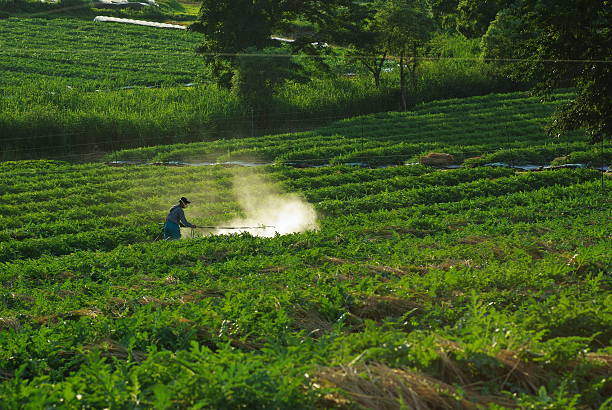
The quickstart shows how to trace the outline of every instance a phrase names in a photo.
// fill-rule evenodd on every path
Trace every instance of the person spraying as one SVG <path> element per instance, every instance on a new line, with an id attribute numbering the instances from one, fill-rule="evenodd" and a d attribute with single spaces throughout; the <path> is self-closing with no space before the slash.
<path id="1" fill-rule="evenodd" d="M 186 219 L 184 212 L 184 209 L 191 203 L 185 197 L 181 197 L 179 203 L 171 208 L 166 219 L 164 226 L 164 240 L 177 240 L 181 238 L 180 226 L 184 226 L 192 228 L 196 228 L 196 225 L 189 223 Z"/>

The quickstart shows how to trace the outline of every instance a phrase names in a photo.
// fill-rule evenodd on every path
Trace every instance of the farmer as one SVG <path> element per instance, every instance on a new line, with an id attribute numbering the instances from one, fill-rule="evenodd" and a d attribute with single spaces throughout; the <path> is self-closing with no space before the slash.
<path id="1" fill-rule="evenodd" d="M 171 208 L 165 222 L 164 229 L 164 240 L 176 240 L 181 238 L 180 226 L 184 226 L 193 228 L 197 227 L 186 220 L 185 215 L 183 209 L 187 207 L 190 202 L 185 197 L 181 197 L 179 203 Z"/>

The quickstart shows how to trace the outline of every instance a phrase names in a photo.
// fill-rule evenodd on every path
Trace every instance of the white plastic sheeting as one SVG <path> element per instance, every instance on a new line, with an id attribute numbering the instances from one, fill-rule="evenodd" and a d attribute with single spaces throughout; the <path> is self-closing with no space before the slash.
<path id="1" fill-rule="evenodd" d="M 94 19 L 95 22 L 112 22 L 128 24 L 132 24 L 146 26 L 161 28 L 179 29 L 184 30 L 187 28 L 184 26 L 172 24 L 162 23 L 140 20 L 121 18 L 102 16 L 96 16 Z"/>
<path id="2" fill-rule="evenodd" d="M 158 7 L 157 1 L 153 0 L 142 0 L 142 2 L 131 2 L 127 0 L 93 0 L 93 6 L 99 8 L 107 8 L 120 9 L 124 8 L 141 9 L 145 7 L 153 6 Z"/>
<path id="3" fill-rule="evenodd" d="M 238 161 L 216 162 L 207 162 L 191 163 L 179 161 L 155 162 L 126 161 L 121 160 L 105 162 L 107 165 L 116 167 L 123 166 L 138 166 L 145 165 L 168 166 L 193 166 L 197 167 L 206 166 L 224 166 L 229 167 L 234 166 L 251 167 L 276 165 L 274 162 L 256 162 Z M 589 168 L 598 170 L 604 172 L 610 172 L 610 166 L 595 167 L 584 164 L 565 164 L 553 166 L 551 165 L 511 165 L 506 163 L 499 162 L 481 165 L 485 167 L 507 167 L 516 169 L 522 171 L 536 171 L 551 170 L 565 168 Z M 298 168 L 316 168 L 329 167 L 337 165 L 344 165 L 360 167 L 368 167 L 368 163 L 358 162 L 354 162 L 338 164 L 328 164 L 314 165 L 306 163 L 290 162 L 283 162 L 284 165 L 291 166 Z M 463 165 L 448 165 L 444 166 L 432 166 L 432 168 L 449 170 L 463 168 Z M 418 166 L 422 164 L 414 162 L 401 165 L 384 165 L 376 166 L 376 168 L 385 168 L 403 166 Z"/>
<path id="4" fill-rule="evenodd" d="M 274 40 L 287 43 L 292 43 L 296 41 L 295 39 L 292 39 L 275 36 L 274 36 L 269 37 L 273 40 Z M 330 46 L 326 43 L 313 42 L 312 45 L 317 46 L 327 47 Z"/>

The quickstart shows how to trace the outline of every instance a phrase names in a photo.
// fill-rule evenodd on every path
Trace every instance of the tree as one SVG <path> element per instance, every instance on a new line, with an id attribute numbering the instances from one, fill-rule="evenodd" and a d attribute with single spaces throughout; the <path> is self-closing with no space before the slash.
<path id="1" fill-rule="evenodd" d="M 513 1 L 511 0 L 459 0 L 457 7 L 456 27 L 458 32 L 469 38 L 478 38 L 484 35 L 492 21 L 494 20 L 498 12 L 507 6 Z"/>
<path id="2" fill-rule="evenodd" d="M 352 21 L 359 23 L 351 31 L 350 35 L 342 38 L 351 56 L 356 57 L 359 61 L 373 76 L 375 85 L 379 88 L 381 75 L 384 63 L 390 58 L 397 59 L 400 71 L 400 83 L 401 106 L 405 110 L 407 106 L 407 83 L 409 78 L 413 90 L 416 89 L 416 77 L 420 53 L 424 44 L 432 37 L 435 25 L 431 10 L 425 0 L 378 0 L 363 5 L 359 8 L 354 8 Z"/>
<path id="3" fill-rule="evenodd" d="M 287 50 L 275 47 L 261 50 L 253 48 L 247 48 L 244 55 L 237 57 L 237 63 L 232 80 L 232 91 L 251 108 L 259 107 L 258 121 L 263 124 L 267 122 L 266 114 L 268 106 L 272 100 L 274 89 L 286 79 L 299 72 L 300 67 L 293 62 Z"/>
<path id="4" fill-rule="evenodd" d="M 511 4 L 514 0 L 429 0 L 435 20 L 445 31 L 456 31 L 468 38 L 479 38 L 485 34 L 490 24 L 495 18 L 498 12 Z"/>
<path id="5" fill-rule="evenodd" d="M 385 26 L 381 24 L 376 18 L 376 14 L 382 4 L 379 0 L 359 5 L 355 4 L 354 7 L 343 9 L 344 14 L 339 20 L 346 22 L 337 26 L 346 28 L 336 33 L 333 40 L 337 44 L 344 45 L 348 50 L 348 55 L 358 61 L 367 71 L 371 73 L 376 87 L 379 88 L 383 66 L 387 58 L 388 51 L 385 46 Z"/>
<path id="6" fill-rule="evenodd" d="M 232 82 L 232 78 L 239 64 L 236 55 L 243 54 L 248 48 L 252 51 L 278 46 L 270 37 L 274 30 L 280 26 L 284 20 L 299 17 L 305 18 L 319 26 L 321 30 L 331 32 L 334 11 L 338 6 L 352 4 L 349 0 L 202 0 L 198 21 L 192 25 L 191 29 L 203 34 L 203 41 L 198 51 L 203 54 L 205 60 L 211 70 L 211 75 L 219 85 L 230 89 Z M 306 41 L 296 42 L 295 47 L 306 47 L 311 43 Z"/>
<path id="7" fill-rule="evenodd" d="M 272 24 L 278 17 L 274 12 L 273 2 L 266 0 L 202 0 L 199 20 L 191 26 L 191 29 L 203 34 L 203 41 L 198 51 L 204 55 L 204 59 L 210 67 L 212 76 L 218 84 L 226 88 L 230 88 L 236 61 L 236 55 L 251 47 L 262 49 L 270 44 Z"/>
<path id="8" fill-rule="evenodd" d="M 456 29 L 457 9 L 459 0 L 430 0 L 431 9 L 435 20 L 439 26 L 443 29 L 447 31 L 455 31 Z"/>
<path id="9" fill-rule="evenodd" d="M 402 110 L 406 110 L 408 105 L 407 98 L 408 78 L 413 92 L 417 89 L 417 70 L 420 59 L 420 54 L 425 43 L 432 37 L 435 27 L 432 13 L 425 0 L 389 0 L 384 2 L 375 17 L 375 22 L 383 31 L 383 40 L 385 44 L 385 49 L 398 60 L 400 72 L 399 78 L 400 90 L 400 102 Z"/>
<path id="10" fill-rule="evenodd" d="M 556 134 L 583 126 L 596 142 L 612 134 L 612 58 L 610 52 L 612 41 L 611 25 L 612 17 L 612 3 L 608 0 L 519 0 L 512 6 L 500 12 L 483 38 L 484 57 L 492 59 L 508 60 L 498 62 L 501 71 L 515 79 L 533 82 L 535 91 L 543 94 L 559 86 L 576 86 L 577 96 L 572 102 L 557 113 L 549 128 L 550 134 Z"/>

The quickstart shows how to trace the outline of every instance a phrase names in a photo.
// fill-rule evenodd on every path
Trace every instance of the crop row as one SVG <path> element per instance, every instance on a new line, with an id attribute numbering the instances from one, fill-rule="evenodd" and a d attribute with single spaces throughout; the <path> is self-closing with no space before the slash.
<path id="1" fill-rule="evenodd" d="M 142 387 L 131 389 L 141 404 L 158 405 L 152 386 L 165 382 L 174 404 L 194 405 L 194 397 L 217 406 L 240 403 L 247 406 L 272 403 L 278 391 L 292 391 L 290 405 L 314 406 L 319 397 L 314 389 L 312 403 L 304 393 L 329 363 L 348 364 L 360 355 L 395 370 L 409 368 L 433 377 L 432 363 L 449 363 L 469 369 L 489 393 L 501 391 L 498 380 L 512 370 L 496 351 L 476 346 L 495 346 L 505 352 L 521 348 L 550 359 L 545 366 L 541 360 L 524 359 L 509 366 L 526 366 L 556 377 L 559 367 L 582 352 L 557 355 L 569 337 L 581 352 L 608 342 L 609 322 L 605 313 L 605 284 L 600 278 L 606 262 L 606 228 L 594 222 L 605 220 L 607 209 L 596 195 L 599 181 L 588 171 L 556 171 L 496 179 L 518 192 L 485 197 L 486 192 L 474 191 L 459 202 L 436 203 L 325 219 L 321 231 L 264 239 L 244 235 L 208 237 L 191 241 L 125 244 L 109 250 L 104 231 L 79 236 L 93 248 L 68 255 L 27 260 L 16 256 L 0 268 L 1 368 L 7 381 L 0 384 L 0 397 L 11 403 L 45 392 L 44 402 L 78 402 L 65 391 L 80 392 L 83 402 L 95 406 L 109 403 L 95 374 L 123 385 L 125 377 Z M 277 167 L 279 176 L 330 178 L 347 167 L 300 170 Z M 84 249 L 77 243 L 63 242 L 44 242 L 50 254 Z M 597 397 L 599 379 L 574 376 L 581 389 L 588 387 Z M 413 167 L 355 171 L 360 178 Z M 455 355 L 451 349 L 476 349 L 478 357 Z M 133 400 L 113 392 L 115 403 L 129 404 Z M 215 379 L 195 377 L 189 372 L 215 373 Z M 457 173 L 452 171 L 422 174 L 423 178 Z M 187 390 L 177 389 L 170 379 L 191 387 Z M 18 395 L 11 383 L 18 380 L 23 384 Z M 32 250 L 25 246 L 11 249 L 24 254 Z M 492 172 L 500 170 L 472 169 L 459 172 Z M 491 365 L 502 370 L 491 375 Z M 222 392 L 233 385 L 231 396 Z M 588 367 L 597 375 L 601 367 Z M 554 174 L 565 183 L 554 183 Z M 201 382 L 210 388 L 198 391 Z M 126 375 L 127 368 L 140 370 Z M 282 408 L 288 401 L 275 401 Z M 513 184 L 516 179 L 531 184 Z"/>
<path id="2" fill-rule="evenodd" d="M 117 159 L 135 158 L 160 161 L 181 160 L 227 161 L 232 159 L 305 161 L 310 160 L 323 161 L 337 157 L 333 162 L 366 162 L 374 164 L 399 163 L 409 158 L 404 157 L 387 160 L 379 157 L 368 161 L 368 156 L 384 156 L 384 150 L 401 151 L 400 146 L 410 143 L 423 145 L 423 152 L 434 147 L 438 150 L 453 150 L 453 145 L 489 145 L 473 151 L 472 156 L 489 153 L 498 149 L 523 148 L 542 144 L 546 139 L 542 125 L 552 110 L 547 109 L 540 114 L 536 113 L 539 106 L 534 99 L 533 105 L 525 104 L 525 113 L 491 109 L 486 117 L 482 117 L 480 112 L 472 113 L 468 110 L 444 117 L 435 116 L 430 119 L 427 114 L 409 113 L 398 115 L 373 115 L 349 121 L 341 121 L 336 125 L 322 128 L 313 133 L 295 134 L 264 137 L 260 140 L 251 138 L 190 145 L 165 146 L 160 148 L 129 150 L 113 155 Z M 586 141 L 586 136 L 573 134 L 554 142 L 564 143 L 571 140 Z M 375 128 L 367 125 L 372 121 L 377 121 Z M 371 151 L 364 149 L 370 147 Z"/>
<path id="3" fill-rule="evenodd" d="M 413 113 L 407 114 L 403 119 L 397 118 L 390 120 L 381 120 L 374 126 L 365 125 L 356 120 L 354 125 L 347 124 L 343 126 L 338 125 L 326 127 L 320 131 L 324 135 L 332 135 L 336 133 L 353 136 L 370 136 L 390 138 L 394 138 L 394 136 L 409 135 L 413 138 L 421 138 L 427 135 L 445 137 L 452 133 L 463 134 L 469 131 L 498 131 L 502 129 L 507 132 L 524 130 L 535 131 L 541 131 L 541 127 L 551 112 L 544 113 L 532 119 L 524 118 L 514 118 L 516 113 L 499 110 L 493 110 L 494 117 L 486 121 L 479 118 L 470 118 L 471 111 L 466 111 L 442 118 L 437 118 L 428 114 L 422 114 L 418 115 Z"/>
<path id="4" fill-rule="evenodd" d="M 354 183 L 384 180 L 391 178 L 423 175 L 432 171 L 430 167 L 419 165 L 384 168 L 360 168 L 352 166 L 341 166 L 299 169 L 287 167 L 274 167 L 272 177 L 283 182 L 284 186 L 291 190 L 298 190 L 302 191 L 328 187 L 336 187 Z"/>
<path id="5" fill-rule="evenodd" d="M 95 195 L 109 194 L 113 195 L 122 188 L 137 189 L 135 188 L 151 189 L 156 186 L 162 188 L 181 182 L 183 186 L 187 184 L 200 184 L 214 181 L 216 185 L 228 188 L 231 184 L 226 175 L 224 179 L 217 168 L 211 167 L 197 169 L 193 168 L 180 168 L 171 175 L 158 167 L 141 167 L 141 169 L 131 168 L 124 169 L 121 173 L 115 172 L 113 176 L 105 175 L 100 178 L 94 177 L 83 183 L 77 177 L 74 184 L 68 185 L 70 180 L 66 180 L 65 186 L 53 186 L 55 179 L 49 178 L 52 188 L 30 189 L 30 183 L 16 184 L 14 188 L 19 192 L 2 195 L 2 201 L 4 205 L 14 205 L 20 203 L 45 200 L 46 201 L 58 198 L 66 199 L 67 196 L 79 195 L 90 192 L 93 202 L 99 201 Z M 104 165 L 99 168 L 104 171 Z M 158 178 L 164 177 L 163 182 Z"/>
<path id="6" fill-rule="evenodd" d="M 349 183 L 338 186 L 329 186 L 309 191 L 305 193 L 307 200 L 314 202 L 319 202 L 331 199 L 346 201 L 347 204 L 352 200 L 384 192 L 394 192 L 409 189 L 422 189 L 430 187 L 441 187 L 452 186 L 463 183 L 485 179 L 492 179 L 510 176 L 514 174 L 514 170 L 501 168 L 495 169 L 478 168 L 480 169 L 462 169 L 451 171 L 439 171 L 417 176 L 395 176 L 388 178 L 374 181 Z"/>
<path id="7" fill-rule="evenodd" d="M 0 219 L 4 229 L 14 230 L 34 224 L 49 223 L 54 221 L 61 222 L 65 220 L 76 222 L 99 217 L 118 217 L 126 215 L 150 215 L 151 211 L 158 215 L 158 222 L 162 222 L 168 209 L 177 202 L 181 195 L 188 195 L 205 210 L 212 215 L 216 215 L 223 209 L 233 209 L 237 205 L 232 199 L 225 196 L 211 200 L 211 195 L 216 192 L 194 192 L 176 189 L 177 191 L 167 191 L 164 197 L 157 196 L 153 193 L 144 199 L 141 197 L 142 191 L 130 191 L 119 194 L 99 194 L 96 198 L 106 198 L 112 202 L 98 203 L 85 196 L 81 196 L 68 200 L 54 200 L 56 204 L 63 204 L 64 208 L 58 209 L 54 206 L 38 207 L 31 206 L 29 212 L 18 212 L 19 206 L 8 208 L 12 215 L 8 212 L 3 214 Z"/>
<path id="8" fill-rule="evenodd" d="M 385 226 L 386 222 L 397 222 L 390 218 L 394 216 L 405 221 L 410 219 L 415 223 L 427 216 L 441 216 L 439 226 L 456 223 L 458 217 L 467 218 L 467 224 L 462 225 L 466 229 L 472 224 L 487 227 L 500 216 L 512 217 L 518 209 L 524 208 L 528 212 L 538 213 L 540 220 L 524 221 L 529 223 L 550 222 L 554 220 L 571 226 L 570 221 L 565 221 L 564 207 L 575 212 L 571 217 L 606 211 L 605 206 L 596 195 L 592 197 L 593 201 L 580 202 L 581 196 L 585 194 L 596 194 L 598 190 L 597 183 L 592 181 L 572 186 L 555 185 L 529 191 L 512 193 L 502 197 L 477 197 L 452 203 L 440 203 L 431 207 L 417 207 L 389 212 L 382 210 L 366 215 L 353 216 L 349 215 L 341 216 L 336 220 L 331 219 L 322 232 L 304 235 L 320 242 L 316 246 L 323 246 L 327 240 L 334 240 L 335 228 L 356 226 L 360 229 L 347 230 L 347 237 L 357 242 L 365 227 Z M 30 277 L 34 281 L 40 272 L 36 269 L 41 263 L 46 264 L 52 269 L 48 274 L 60 274 L 62 268 L 72 270 L 76 273 L 88 273 L 90 269 L 107 267 L 112 270 L 104 275 L 123 274 L 120 270 L 122 264 L 133 264 L 136 260 L 145 273 L 150 268 L 152 274 L 156 273 L 163 274 L 162 266 L 172 265 L 172 261 L 183 260 L 189 266 L 191 262 L 197 262 L 199 256 L 208 255 L 218 258 L 217 262 L 226 262 L 235 258 L 256 257 L 302 253 L 307 254 L 312 247 L 301 249 L 289 246 L 296 240 L 292 236 L 280 237 L 273 241 L 255 238 L 247 240 L 240 236 L 221 236 L 166 245 L 162 243 L 135 245 L 131 251 L 129 247 L 120 247 L 113 251 L 87 255 L 82 253 L 44 261 L 16 261 L 10 264 L 5 264 L 2 280 L 8 280 L 16 275 Z M 547 215 L 546 204 L 558 208 L 561 212 Z M 340 252 L 348 251 L 350 245 L 346 241 L 338 243 Z M 155 256 L 156 249 L 161 247 L 165 250 L 176 249 L 176 252 L 161 252 Z M 547 199 L 552 194 L 559 194 L 559 198 L 551 202 Z M 409 235 L 401 239 L 418 243 L 413 236 Z M 430 235 L 446 235 L 443 231 L 437 232 L 433 230 Z M 146 251 L 152 258 L 141 257 L 141 251 Z M 120 278 L 113 278 L 110 282 L 120 281 Z M 84 264 L 82 258 L 91 259 Z M 117 257 L 125 262 L 117 263 Z M 472 221 L 468 219 L 480 215 Z M 158 261 L 161 265 L 156 268 Z"/>
<path id="9" fill-rule="evenodd" d="M 448 172 L 441 171 L 418 176 L 396 177 L 363 184 L 356 183 L 335 187 L 323 188 L 305 193 L 312 202 L 333 198 L 337 200 L 322 202 L 317 206 L 328 213 L 357 212 L 361 210 L 399 208 L 407 206 L 405 198 L 410 198 L 409 204 L 444 202 L 477 196 L 492 195 L 499 195 L 521 189 L 525 190 L 558 183 L 571 183 L 594 177 L 592 173 L 560 175 L 544 177 L 547 173 L 541 173 L 532 178 L 528 175 L 508 177 L 514 171 L 506 169 L 465 169 Z M 150 219 L 154 213 L 138 214 L 143 205 L 133 206 L 126 204 L 110 204 L 105 206 L 101 206 L 97 212 L 90 206 L 82 216 L 69 211 L 66 215 L 40 212 L 15 218 L 8 218 L 5 229 L 18 228 L 27 220 L 31 224 L 50 223 L 44 218 L 52 218 L 58 222 L 30 230 L 6 232 L 7 241 L 0 242 L 0 255 L 4 261 L 12 260 L 17 258 L 36 257 L 48 253 L 59 255 L 77 249 L 105 249 L 114 234 L 120 243 L 151 240 L 159 230 L 159 225 L 148 223 L 140 226 L 140 234 L 136 234 L 132 224 L 142 217 L 144 222 Z M 77 221 L 114 212 L 126 213 L 130 211 L 134 214 L 116 228 L 105 228 L 95 224 L 79 224 Z M 208 214 L 209 221 L 224 210 L 226 215 L 232 204 L 225 201 L 208 204 L 203 199 L 198 212 Z M 49 238 L 35 239 L 25 239 L 30 235 L 34 235 L 37 230 L 39 234 L 49 234 Z M 116 225 L 118 221 L 113 217 L 106 221 L 111 225 Z M 489 183 L 478 178 L 497 178 Z M 74 240 L 75 233 L 80 230 L 79 241 Z M 64 218 L 72 222 L 67 230 Z M 332 206 L 342 202 L 340 210 Z M 161 221 L 163 215 L 158 210 L 157 215 Z M 386 192 L 390 189 L 396 190 L 392 193 Z M 128 239 L 123 238 L 129 232 Z"/>
<path id="10" fill-rule="evenodd" d="M 170 81 L 192 81 L 197 77 L 201 64 L 193 51 L 199 40 L 193 33 L 154 29 L 130 25 L 106 24 L 74 19 L 9 19 L 4 21 L 0 29 L 0 35 L 3 39 L 3 48 L 0 52 L 0 69 L 3 85 L 9 85 L 19 81 L 19 77 L 11 73 L 34 73 L 44 79 L 51 73 L 71 79 L 71 86 L 78 86 L 92 80 L 125 85 L 155 83 Z M 121 50 L 117 49 L 117 38 L 121 39 Z M 22 42 L 23 38 L 28 38 L 27 44 Z"/>
<path id="11" fill-rule="evenodd" d="M 69 205 L 76 206 L 82 206 L 108 202 L 124 202 L 136 199 L 142 199 L 146 201 L 156 196 L 160 189 L 164 189 L 164 197 L 182 192 L 191 192 L 195 189 L 214 189 L 210 181 L 187 178 L 182 175 L 168 176 L 161 182 L 152 175 L 149 180 L 145 179 L 139 184 L 137 180 L 132 182 L 117 180 L 100 184 L 98 188 L 92 191 L 88 186 L 76 186 L 69 189 L 55 189 L 38 193 L 23 192 L 16 194 L 10 194 L 5 196 L 7 203 L 0 205 L 0 214 L 10 216 L 34 210 L 45 210 L 66 209 Z M 232 182 L 226 179 L 219 179 L 220 189 L 226 189 Z M 123 186 L 128 186 L 126 190 L 118 190 Z M 46 200 L 37 204 L 36 200 Z"/>
<path id="12" fill-rule="evenodd" d="M 473 104 L 469 104 L 468 101 L 477 101 L 482 97 L 472 97 L 450 106 L 446 103 L 453 100 L 438 101 L 418 106 L 406 113 L 396 113 L 392 112 L 375 114 L 339 121 L 337 125 L 323 126 L 322 131 L 327 134 L 337 133 L 336 128 L 340 127 L 347 132 L 359 133 L 363 130 L 380 130 L 390 127 L 442 130 L 468 124 L 483 127 L 494 124 L 500 120 L 505 122 L 512 123 L 511 119 L 515 121 L 526 122 L 540 121 L 551 114 L 554 106 L 568 101 L 571 95 L 563 94 L 556 94 L 557 102 L 543 102 L 536 99 L 525 99 L 523 94 L 519 93 L 501 94 L 491 96 L 492 101 Z M 514 100 L 522 102 L 520 106 L 507 104 Z"/>
<path id="13" fill-rule="evenodd" d="M 117 228 L 101 229 L 85 232 L 78 232 L 61 235 L 57 234 L 48 238 L 20 240 L 15 240 L 7 242 L 0 242 L 0 262 L 6 262 L 18 259 L 37 258 L 43 255 L 64 255 L 80 250 L 111 250 L 120 245 L 126 245 L 146 241 L 151 241 L 160 234 L 160 226 L 149 225 L 130 225 Z"/>
<path id="14" fill-rule="evenodd" d="M 421 226 L 426 234 L 435 234 L 433 227 L 439 227 L 441 232 L 447 233 L 452 230 L 463 231 L 467 225 L 481 223 L 482 216 L 511 218 L 515 222 L 534 222 L 541 220 L 563 218 L 587 213 L 594 209 L 605 210 L 606 204 L 604 193 L 601 189 L 600 181 L 594 180 L 582 183 L 569 185 L 555 185 L 497 196 L 489 196 L 469 198 L 454 202 L 445 202 L 433 204 L 418 204 L 411 207 L 395 209 L 381 209 L 369 212 L 338 216 L 334 218 L 324 220 L 322 225 L 326 229 L 345 229 L 359 232 L 370 227 L 381 227 L 392 231 L 395 227 L 399 233 L 406 232 L 405 223 L 410 220 L 420 223 L 425 221 Z"/>
<path id="15" fill-rule="evenodd" d="M 348 202 L 337 200 L 329 200 L 318 203 L 318 207 L 328 215 L 338 215 L 384 209 L 394 209 L 412 206 L 419 204 L 431 204 L 439 202 L 452 202 L 482 196 L 503 195 L 519 191 L 532 190 L 551 185 L 568 185 L 596 179 L 600 177 L 600 172 L 592 170 L 562 170 L 558 171 L 546 171 L 499 178 L 494 180 L 482 180 L 474 182 L 468 182 L 449 187 L 433 187 L 422 189 L 410 189 L 371 195 Z"/>
<path id="16" fill-rule="evenodd" d="M 454 153 L 465 152 L 458 159 L 492 152 L 499 149 L 529 149 L 528 147 L 542 144 L 544 137 L 540 134 L 526 138 L 520 137 L 496 136 L 492 138 L 484 138 L 483 134 L 476 133 L 465 135 L 456 135 L 445 143 L 438 139 L 424 136 L 422 142 L 414 142 L 413 138 L 399 136 L 394 139 L 370 139 L 359 137 L 332 140 L 326 136 L 316 137 L 312 136 L 304 139 L 290 141 L 280 140 L 270 146 L 263 147 L 233 148 L 227 147 L 228 154 L 223 154 L 223 148 L 210 146 L 177 148 L 156 155 L 154 159 L 158 161 L 189 160 L 194 161 L 211 160 L 225 161 L 242 160 L 293 162 L 308 164 L 319 163 L 332 163 L 365 162 L 372 165 L 400 164 L 416 154 L 424 154 L 433 150 Z M 565 143 L 566 148 L 572 147 L 587 148 L 587 142 Z M 550 144 L 562 144 L 555 140 Z M 466 142 L 471 140 L 471 146 Z M 394 158 L 384 158 L 391 155 Z"/>
<path id="17" fill-rule="evenodd" d="M 470 159 L 465 162 L 465 165 L 477 165 L 498 162 L 504 162 L 514 164 L 524 164 L 528 163 L 537 164 L 545 164 L 549 163 L 554 159 L 558 157 L 567 155 L 576 152 L 583 152 L 588 150 L 592 147 L 586 142 L 575 142 L 577 143 L 555 144 L 549 144 L 545 146 L 534 146 L 523 148 L 506 148 L 484 155 L 479 158 Z"/>
<path id="18" fill-rule="evenodd" d="M 41 254 L 49 250 L 49 246 L 43 246 L 47 241 L 57 246 L 62 242 L 55 236 L 93 231 L 97 238 L 99 230 L 117 225 L 116 231 L 131 230 L 132 226 L 141 225 L 155 219 L 162 220 L 161 210 L 156 212 L 139 212 L 143 204 L 136 205 L 108 203 L 97 211 L 92 207 L 87 207 L 87 212 L 79 214 L 73 212 L 63 213 L 38 211 L 11 216 L 6 210 L 3 216 L 7 221 L 4 227 L 5 231 L 0 231 L 0 243 L 19 239 L 20 245 L 11 247 L 7 244 L 1 253 L 4 258 L 31 257 L 35 252 L 31 249 L 39 247 Z M 439 172 L 421 176 L 427 169 L 423 167 L 397 169 L 412 176 L 399 176 L 401 172 L 395 172 L 396 176 L 391 177 L 378 170 L 377 174 L 384 179 L 362 183 L 356 182 L 339 186 L 320 189 L 306 193 L 306 197 L 313 201 L 340 197 L 358 197 L 376 192 L 415 186 L 424 187 L 434 185 L 451 185 L 464 181 L 487 177 L 497 177 L 509 175 L 514 171 L 503 169 L 460 170 L 451 173 Z M 199 214 L 206 214 L 209 221 L 225 209 L 226 214 L 231 205 L 226 201 L 216 201 L 209 202 L 202 200 L 198 208 Z M 129 217 L 100 218 L 100 215 L 112 212 L 130 213 Z M 91 249 L 97 242 L 84 240 L 81 249 Z M 155 208 L 147 201 L 139 201 L 144 203 L 146 209 Z M 367 171 L 361 173 L 362 180 L 369 174 L 375 174 Z M 152 236 L 147 234 L 139 240 L 150 240 Z M 27 252 L 14 251 L 16 248 L 27 249 Z M 42 235 L 52 239 L 39 240 Z M 129 185 L 122 188 L 129 191 Z M 159 198 L 155 205 L 160 206 Z M 54 251 L 56 255 L 60 251 Z"/>

